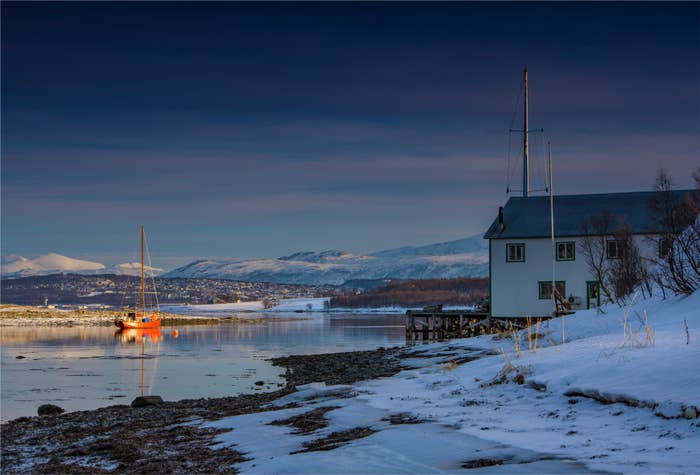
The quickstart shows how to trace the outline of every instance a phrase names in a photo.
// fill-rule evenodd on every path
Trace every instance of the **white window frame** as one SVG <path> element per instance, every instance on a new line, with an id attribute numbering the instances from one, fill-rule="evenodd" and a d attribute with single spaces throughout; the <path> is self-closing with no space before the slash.
<path id="1" fill-rule="evenodd" d="M 506 243 L 506 262 L 511 263 L 520 263 L 525 262 L 525 243 L 520 242 L 518 243 Z M 514 249 L 513 254 L 510 249 Z M 511 254 L 513 256 L 511 259 Z M 517 251 L 520 250 L 520 252 Z M 520 256 L 517 255 L 520 254 Z"/>
<path id="2" fill-rule="evenodd" d="M 556 261 L 575 261 L 576 255 L 576 241 L 558 241 L 556 244 Z M 565 257 L 560 257 L 560 246 L 564 246 L 564 253 Z M 571 257 L 567 257 L 567 249 L 570 244 L 571 248 Z"/>
<path id="3" fill-rule="evenodd" d="M 621 259 L 622 257 L 621 249 L 623 241 L 612 239 L 606 241 L 606 259 Z M 615 244 L 615 255 L 611 255 L 610 249 L 611 244 Z"/>

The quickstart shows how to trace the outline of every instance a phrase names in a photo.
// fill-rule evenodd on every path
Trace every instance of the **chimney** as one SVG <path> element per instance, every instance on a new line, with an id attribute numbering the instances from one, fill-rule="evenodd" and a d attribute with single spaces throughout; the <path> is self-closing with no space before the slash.
<path id="1" fill-rule="evenodd" d="M 504 227 L 504 210 L 502 206 L 500 208 L 499 206 L 498 222 L 498 226 L 497 228 L 499 232 L 503 231 Z"/>

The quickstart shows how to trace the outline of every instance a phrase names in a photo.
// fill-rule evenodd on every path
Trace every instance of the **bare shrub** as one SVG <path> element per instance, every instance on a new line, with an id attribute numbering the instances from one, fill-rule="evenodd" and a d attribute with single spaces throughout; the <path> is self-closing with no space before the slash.
<path id="1" fill-rule="evenodd" d="M 608 301 L 614 302 L 613 293 L 609 284 L 610 276 L 610 263 L 606 256 L 606 248 L 608 236 L 612 236 L 613 230 L 612 217 L 608 210 L 603 210 L 600 215 L 588 217 L 582 224 L 582 252 L 589 271 L 593 278 L 599 282 L 601 291 Z"/>
<path id="2" fill-rule="evenodd" d="M 657 174 L 654 197 L 650 200 L 649 207 L 657 228 L 661 230 L 659 237 L 659 256 L 651 260 L 657 265 L 653 278 L 664 292 L 669 291 L 676 294 L 691 294 L 700 287 L 700 222 L 697 215 L 700 210 L 700 167 L 693 174 L 696 187 L 695 192 L 689 192 L 679 199 L 678 194 L 672 192 L 673 183 L 670 175 L 663 168 Z"/>
<path id="3" fill-rule="evenodd" d="M 618 247 L 619 257 L 613 260 L 609 267 L 610 272 L 607 279 L 614 294 L 616 301 L 621 304 L 627 302 L 627 297 L 633 293 L 640 285 L 648 274 L 639 249 L 634 241 L 632 230 L 626 223 L 622 222 L 613 235 Z"/>
<path id="4" fill-rule="evenodd" d="M 641 313 L 635 311 L 631 318 L 627 310 L 623 315 L 623 340 L 622 347 L 632 347 L 641 348 L 655 345 L 656 331 L 650 324 L 646 310 Z"/>
<path id="5" fill-rule="evenodd" d="M 635 240 L 632 228 L 621 218 L 618 223 L 613 223 L 613 218 L 606 209 L 599 215 L 590 217 L 585 220 L 582 226 L 583 237 L 582 242 L 582 252 L 590 273 L 599 283 L 601 292 L 609 302 L 616 302 L 621 305 L 625 304 L 631 294 L 639 288 L 646 294 L 651 295 L 652 291 L 651 278 L 647 264 Z M 608 241 L 614 241 L 616 252 L 615 258 L 608 258 Z"/>
<path id="6" fill-rule="evenodd" d="M 513 382 L 517 384 L 524 384 L 525 380 L 525 377 L 532 373 L 532 368 L 524 365 L 514 365 L 503 351 L 501 351 L 504 358 L 504 366 L 493 379 L 480 385 L 481 388 L 502 384 L 509 382 Z"/>

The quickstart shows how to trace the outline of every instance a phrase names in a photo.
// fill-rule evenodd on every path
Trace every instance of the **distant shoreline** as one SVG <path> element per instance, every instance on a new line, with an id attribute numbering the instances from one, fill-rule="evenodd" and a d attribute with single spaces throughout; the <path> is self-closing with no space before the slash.
<path id="1" fill-rule="evenodd" d="M 0 327 L 48 326 L 52 327 L 59 326 L 63 327 L 80 326 L 114 326 L 115 319 L 123 316 L 125 312 L 116 310 L 88 309 L 68 310 L 51 308 L 1 304 L 0 309 Z M 169 327 L 185 325 L 249 324 L 264 323 L 270 320 L 263 318 L 252 318 L 238 317 L 234 315 L 209 316 L 195 315 L 185 315 L 166 312 L 160 312 L 163 327 Z M 300 320 L 304 317 L 292 317 L 287 320 Z"/>

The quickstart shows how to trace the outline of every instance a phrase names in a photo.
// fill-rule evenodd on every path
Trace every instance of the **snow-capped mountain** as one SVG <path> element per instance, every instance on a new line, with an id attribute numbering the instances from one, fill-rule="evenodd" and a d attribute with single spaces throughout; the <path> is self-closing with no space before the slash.
<path id="1" fill-rule="evenodd" d="M 1 265 L 7 265 L 15 262 L 22 261 L 26 261 L 28 260 L 24 257 L 19 255 L 11 254 L 7 254 L 9 255 L 2 255 L 1 258 Z"/>
<path id="2" fill-rule="evenodd" d="M 479 235 L 455 241 L 416 247 L 405 247 L 368 254 L 354 254 L 336 250 L 301 252 L 275 259 L 221 259 L 196 261 L 166 273 L 162 277 L 186 277 L 215 278 L 250 281 L 315 285 L 340 285 L 351 280 L 439 278 L 443 277 L 486 276 L 488 272 L 487 243 Z"/>
<path id="3" fill-rule="evenodd" d="M 141 271 L 141 262 L 129 262 L 115 265 L 107 269 L 106 273 L 110 273 L 122 275 L 130 275 L 135 276 L 140 275 Z M 156 276 L 161 274 L 165 272 L 165 270 L 161 268 L 154 267 L 146 265 L 144 268 L 147 275 L 152 275 Z"/>
<path id="4" fill-rule="evenodd" d="M 3 278 L 53 274 L 65 272 L 78 273 L 96 273 L 105 269 L 104 265 L 100 263 L 76 259 L 54 253 L 51 253 L 30 259 L 20 256 L 7 255 L 3 257 L 1 273 Z"/>
<path id="5" fill-rule="evenodd" d="M 31 259 L 17 255 L 3 255 L 1 273 L 3 278 L 12 278 L 54 274 L 59 273 L 99 274 L 139 275 L 141 270 L 139 262 L 131 262 L 119 264 L 109 267 L 97 262 L 75 259 L 54 253 L 50 253 Z M 146 266 L 145 270 L 148 275 L 159 275 L 166 271 L 161 268 Z"/>

